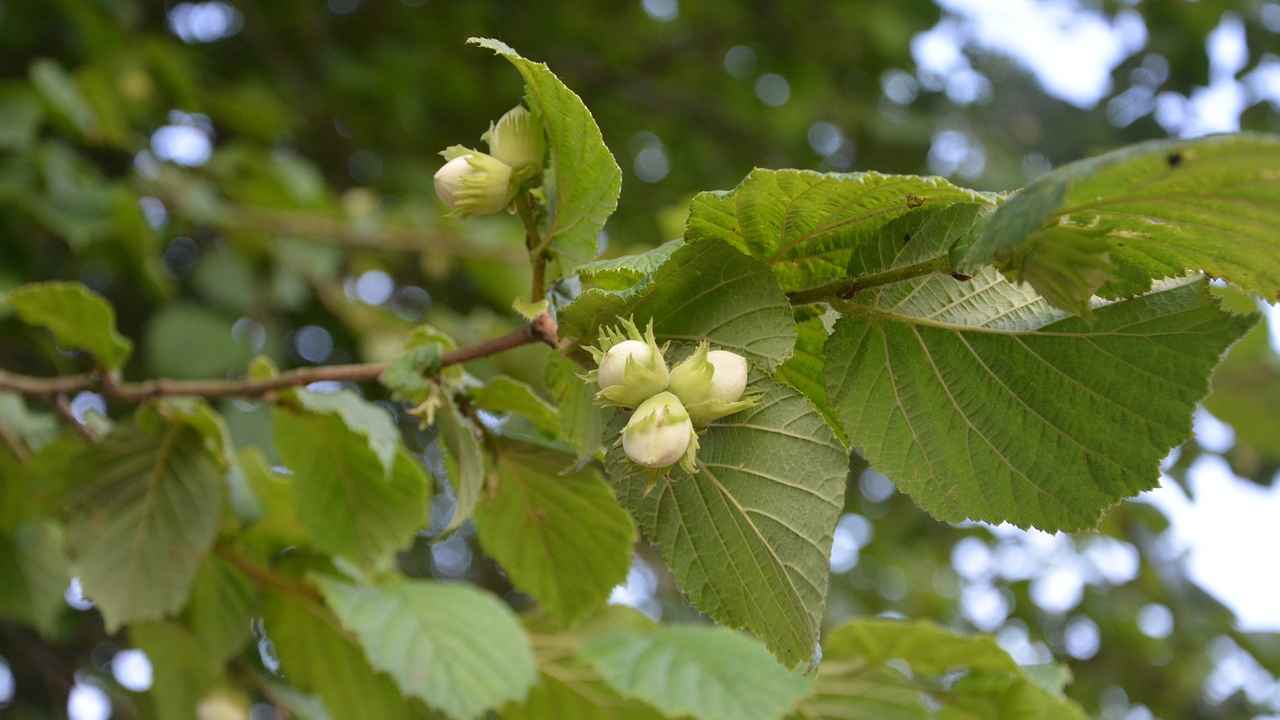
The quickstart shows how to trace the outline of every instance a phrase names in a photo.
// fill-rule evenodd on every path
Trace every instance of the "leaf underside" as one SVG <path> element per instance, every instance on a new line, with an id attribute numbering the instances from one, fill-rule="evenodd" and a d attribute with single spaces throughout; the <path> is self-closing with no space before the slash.
<path id="1" fill-rule="evenodd" d="M 674 466 L 646 496 L 645 488 L 653 476 L 628 460 L 618 445 L 610 451 L 607 461 L 610 479 L 622 503 L 636 519 L 645 537 L 657 545 L 680 585 L 694 605 L 720 623 L 747 630 L 760 637 L 787 667 L 809 660 L 813 654 L 825 602 L 833 528 L 842 507 L 848 457 L 808 399 L 791 388 L 759 377 L 750 388 L 764 394 L 758 406 L 712 423 L 700 436 L 699 472 L 692 477 Z"/>
<path id="2" fill-rule="evenodd" d="M 1011 284 L 989 267 L 965 283 L 939 275 L 892 285 L 858 300 L 867 303 L 840 320 L 827 344 L 827 389 L 855 449 L 935 517 L 948 521 L 973 519 L 1058 530 L 1091 528 L 1107 506 L 1156 485 L 1160 460 L 1190 433 L 1190 413 L 1208 391 L 1208 377 L 1226 349 L 1256 321 L 1256 316 L 1233 316 L 1219 309 L 1202 279 L 1172 283 L 1157 293 L 1099 308 L 1092 322 L 1065 316 L 1029 289 Z"/>

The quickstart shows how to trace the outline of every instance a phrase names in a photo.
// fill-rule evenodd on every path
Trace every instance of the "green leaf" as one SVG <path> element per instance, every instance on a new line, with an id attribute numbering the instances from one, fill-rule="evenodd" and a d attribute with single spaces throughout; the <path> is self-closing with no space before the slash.
<path id="1" fill-rule="evenodd" d="M 793 355 L 779 367 L 774 377 L 778 381 L 788 385 L 799 391 L 812 402 L 842 445 L 849 444 L 842 425 L 829 399 L 825 383 L 825 356 L 823 350 L 829 334 L 823 317 L 814 317 L 797 324 L 797 338 Z"/>
<path id="2" fill-rule="evenodd" d="M 549 356 L 546 369 L 546 383 L 558 407 L 560 435 L 577 451 L 577 463 L 581 464 L 596 456 L 602 444 L 605 421 L 603 409 L 594 403 L 595 388 L 579 377 L 580 368 L 571 360 L 559 353 L 554 353 Z"/>
<path id="3" fill-rule="evenodd" d="M 271 469 L 259 449 L 250 447 L 242 450 L 239 456 L 239 464 L 248 484 L 261 506 L 261 514 L 248 531 L 252 536 L 270 538 L 274 543 L 282 546 L 306 542 L 306 531 L 298 516 L 292 476 Z"/>
<path id="4" fill-rule="evenodd" d="M 357 586 L 322 577 L 315 579 L 331 608 L 360 641 L 372 665 L 393 676 L 405 694 L 417 697 L 461 720 L 474 717 L 509 701 L 522 699 L 535 680 L 536 672 L 529 641 L 512 612 L 498 598 L 465 585 L 427 581 L 398 580 L 378 586 Z"/>
<path id="5" fill-rule="evenodd" d="M 64 549 L 63 532 L 57 525 L 46 522 L 22 523 L 11 530 L 0 533 L 0 616 L 30 624 L 47 636 L 54 632 L 57 619 L 66 606 L 63 598 L 70 576 Z"/>
<path id="6" fill-rule="evenodd" d="M 754 170 L 731 192 L 702 192 L 693 198 L 684 239 L 690 242 L 711 238 L 720 239 L 770 265 L 784 291 L 807 289 L 844 278 L 852 247 L 868 232 L 918 207 L 956 202 L 991 203 L 991 197 L 953 185 L 942 178 L 888 175 L 871 172 L 843 174 L 793 170 Z"/>
<path id="7" fill-rule="evenodd" d="M 64 433 L 39 449 L 24 464 L 13 459 L 12 470 L 0 474 L 0 530 L 12 529 L 22 522 L 59 515 L 65 502 L 64 493 L 68 487 L 80 478 L 76 465 L 76 460 L 85 447 L 85 441 L 76 433 Z M 0 457 L 8 457 L 6 450 L 0 453 Z"/>
<path id="8" fill-rule="evenodd" d="M 605 290 L 624 290 L 647 278 L 666 262 L 671 256 L 685 244 L 683 239 L 675 239 L 664 243 L 648 251 L 616 258 L 597 260 L 580 265 L 575 271 L 581 279 Z"/>
<path id="9" fill-rule="evenodd" d="M 586 641 L 580 653 L 618 693 L 645 701 L 670 716 L 687 715 L 705 720 L 770 720 L 783 717 L 808 691 L 810 682 L 801 675 L 787 671 L 756 641 L 726 628 L 677 625 L 648 630 L 620 629 L 604 632 Z"/>
<path id="10" fill-rule="evenodd" d="M 757 376 L 748 390 L 764 394 L 758 406 L 712 423 L 700 436 L 699 471 L 694 477 L 675 467 L 646 495 L 652 475 L 630 462 L 618 445 L 608 455 L 609 479 L 622 503 L 636 519 L 646 539 L 658 545 L 663 558 L 693 605 L 718 622 L 759 635 L 787 667 L 809 660 L 815 649 L 827 591 L 832 533 L 843 503 L 848 457 L 808 399 L 791 388 Z"/>
<path id="11" fill-rule="evenodd" d="M 621 188 L 622 174 L 593 117 L 579 96 L 562 83 L 546 65 L 528 60 L 501 41 L 471 37 L 468 42 L 488 49 L 505 58 L 515 66 L 525 81 L 525 101 L 541 123 L 547 135 L 550 161 L 544 180 L 549 215 L 544 232 L 560 260 L 562 273 L 569 274 L 577 265 L 595 256 L 598 234 L 616 207 Z"/>
<path id="12" fill-rule="evenodd" d="M 445 456 L 447 472 L 456 495 L 456 502 L 452 517 L 443 532 L 450 532 L 460 526 L 471 517 L 485 484 L 485 458 L 475 431 L 469 421 L 463 417 L 451 398 L 445 395 L 443 408 L 436 415 L 441 440 L 446 451 Z"/>
<path id="13" fill-rule="evenodd" d="M 823 644 L 823 662 L 858 659 L 870 664 L 883 664 L 896 659 L 906 660 L 914 672 L 925 675 L 941 675 L 954 670 L 1018 673 L 1018 666 L 991 637 L 982 635 L 967 636 L 958 634 L 928 622 L 910 622 L 876 619 L 861 619 L 850 622 L 831 632 Z"/>
<path id="14" fill-rule="evenodd" d="M 521 297 L 518 297 L 512 301 L 512 309 L 527 320 L 531 321 L 543 314 L 547 312 L 550 305 L 547 300 L 542 300 L 535 302 L 527 300 Z"/>
<path id="15" fill-rule="evenodd" d="M 848 275 L 853 278 L 875 276 L 884 277 L 903 272 L 932 272 L 949 271 L 948 262 L 936 262 L 945 260 L 958 248 L 967 248 L 991 214 L 989 205 L 970 203 L 954 203 L 946 205 L 914 210 L 869 232 L 849 256 Z"/>
<path id="16" fill-rule="evenodd" d="M 148 367 L 154 375 L 184 379 L 194 379 L 223 376 L 241 372 L 252 356 L 251 348 L 236 341 L 233 331 L 234 316 L 223 315 L 191 302 L 177 302 L 163 305 L 149 317 L 143 345 Z"/>
<path id="17" fill-rule="evenodd" d="M 560 418 L 557 409 L 541 398 L 530 385 L 504 375 L 490 379 L 482 386 L 470 392 L 471 399 L 477 407 L 496 413 L 514 413 L 526 418 L 542 431 L 553 436 L 560 432 Z"/>
<path id="18" fill-rule="evenodd" d="M 592 672 L 591 668 L 580 661 L 565 663 L 568 667 L 554 675 L 542 673 L 524 701 L 504 706 L 500 713 L 501 720 L 596 720 L 603 717 L 612 720 L 660 720 L 667 717 L 640 701 L 621 697 Z"/>
<path id="19" fill-rule="evenodd" d="M 1232 349 L 1214 375 L 1212 392 L 1204 401 L 1205 406 L 1214 416 L 1231 425 L 1238 438 L 1268 458 L 1280 459 L 1280 433 L 1275 432 L 1274 421 L 1276 408 L 1280 406 L 1280 357 L 1271 349 L 1268 323 L 1262 322 L 1253 327 Z"/>
<path id="20" fill-rule="evenodd" d="M 500 445 L 497 458 L 498 487 L 496 493 L 477 507 L 475 521 L 480 541 L 486 552 L 503 566 L 517 588 L 529 594 L 562 623 L 570 623 L 603 606 L 614 586 L 625 580 L 637 534 L 632 520 L 618 504 L 609 487 L 591 467 L 564 476 L 558 473 L 572 461 L 569 457 L 509 442 Z"/>
<path id="21" fill-rule="evenodd" d="M 306 693 L 287 685 L 273 681 L 259 672 L 258 677 L 263 683 L 263 687 L 273 704 L 289 713 L 288 718 L 296 717 L 300 720 L 332 720 L 323 700 L 319 696 Z"/>
<path id="22" fill-rule="evenodd" d="M 1223 313 L 1200 280 L 1175 282 L 1153 294 L 1099 308 L 1092 322 L 1064 316 L 1028 288 L 1012 285 L 989 267 L 964 283 L 942 275 L 899 283 L 858 298 L 866 303 L 845 308 L 854 313 L 840 320 L 826 346 L 828 391 L 855 449 L 931 514 L 945 521 L 972 519 L 1052 530 L 1092 528 L 1106 507 L 1157 484 L 1159 462 L 1190 433 L 1190 413 L 1208 390 L 1208 378 L 1225 349 L 1257 319 Z"/>
<path id="23" fill-rule="evenodd" d="M 442 352 L 438 343 L 409 348 L 391 362 L 379 377 L 379 381 L 391 391 L 395 398 L 408 402 L 420 402 L 430 391 L 433 385 L 428 377 L 439 370 Z"/>
<path id="24" fill-rule="evenodd" d="M 391 677 L 372 668 L 361 649 L 328 610 L 309 600 L 290 595 L 268 594 L 264 609 L 264 625 L 280 664 L 280 670 L 291 684 L 304 691 L 319 696 L 333 720 L 346 720 L 350 718 L 374 718 L 390 720 L 404 720 L 423 716 L 426 709 L 402 696 Z"/>
<path id="25" fill-rule="evenodd" d="M 185 605 L 196 571 L 215 538 L 221 513 L 224 483 L 215 459 L 210 456 L 200 435 L 186 424 L 168 424 L 153 416 L 144 416 L 132 425 L 119 428 L 77 458 L 77 474 L 86 480 L 76 489 L 68 511 L 67 537 L 75 572 L 80 577 L 85 593 L 101 609 L 109 633 L 130 622 L 159 619 L 177 612 Z"/>
<path id="26" fill-rule="evenodd" d="M 311 412 L 281 408 L 274 410 L 275 443 L 284 462 L 293 472 L 292 483 L 298 518 L 315 548 L 345 557 L 367 567 L 386 561 L 391 553 L 408 545 L 416 532 L 427 524 L 430 484 L 418 461 L 403 451 L 396 452 L 390 472 L 371 446 L 370 438 L 347 424 L 339 413 Z"/>
<path id="27" fill-rule="evenodd" d="M 58 434 L 60 426 L 52 414 L 29 410 L 22 395 L 8 392 L 0 392 L 0 427 L 7 429 L 23 442 L 30 450 L 37 450 L 52 441 Z"/>
<path id="28" fill-rule="evenodd" d="M 302 390 L 296 393 L 296 398 L 304 409 L 313 413 L 330 413 L 339 416 L 350 430 L 364 437 L 384 468 L 390 469 L 397 449 L 400 444 L 400 434 L 390 414 L 384 409 L 365 400 L 349 389 L 331 393 L 319 393 Z"/>
<path id="29" fill-rule="evenodd" d="M 681 246 L 653 275 L 649 284 L 621 293 L 590 288 L 559 314 L 561 335 L 594 342 L 600 325 L 616 324 L 619 317 L 632 316 L 641 328 L 652 318 L 658 340 L 695 342 L 708 337 L 715 348 L 735 351 L 771 371 L 791 354 L 796 332 L 791 307 L 767 266 L 715 239 Z"/>
<path id="30" fill-rule="evenodd" d="M 59 344 L 80 348 L 89 352 L 108 368 L 114 369 L 123 365 L 132 351 L 132 343 L 116 331 L 114 310 L 106 300 L 83 285 L 72 282 L 44 282 L 24 285 L 7 293 L 7 300 L 24 322 L 51 330 Z"/>
<path id="31" fill-rule="evenodd" d="M 1050 720 L 1085 720 L 1081 709 L 1058 692 L 1041 686 L 1043 671 L 1020 668 L 989 636 L 963 636 L 927 622 L 863 619 L 850 622 L 833 631 L 825 641 L 814 694 L 801 705 L 801 716 L 818 719 L 945 718 L 952 720 Z M 926 696 L 941 707 L 935 713 L 925 701 Z"/>
<path id="32" fill-rule="evenodd" d="M 187 628 L 172 622 L 133 623 L 128 630 L 130 643 L 146 652 L 154 674 L 152 690 L 142 697 L 142 702 L 151 706 L 155 718 L 197 717 L 196 709 L 200 701 L 213 687 L 219 677 L 222 661 L 206 653 L 206 648 Z"/>
<path id="33" fill-rule="evenodd" d="M 28 73 L 32 84 L 41 95 L 50 110 L 76 130 L 83 134 L 89 134 L 97 127 L 98 120 L 95 112 L 81 92 L 73 77 L 55 61 L 43 59 L 32 62 Z"/>
<path id="34" fill-rule="evenodd" d="M 172 421 L 184 423 L 199 433 L 209 454 L 215 458 L 221 469 L 228 469 L 232 464 L 233 441 L 223 418 L 202 399 L 187 397 L 175 397 L 162 399 L 153 406 L 160 415 Z"/>
<path id="35" fill-rule="evenodd" d="M 0 90 L 0 116 L 5 118 L 4 123 L 0 123 L 0 148 L 19 151 L 26 150 L 34 141 L 45 114 L 39 97 L 27 87 L 16 85 Z"/>
<path id="36" fill-rule="evenodd" d="M 1148 291 L 1153 280 L 1184 275 L 1189 270 L 1201 270 L 1273 299 L 1280 298 L 1280 243 L 1275 242 L 1280 213 L 1280 136 L 1238 133 L 1192 140 L 1152 141 L 1065 166 L 1042 176 L 998 208 L 985 232 L 964 257 L 969 268 L 996 262 L 1015 279 L 1026 279 L 1047 297 L 1066 296 L 1057 305 L 1082 305 L 1093 290 L 1078 277 L 1082 269 L 1095 268 L 1085 279 L 1100 274 L 1101 295 L 1114 298 Z"/>
<path id="37" fill-rule="evenodd" d="M 186 612 L 191 630 L 208 656 L 219 665 L 238 653 L 251 637 L 251 623 L 257 612 L 257 594 L 252 582 L 237 569 L 217 555 L 209 555 L 197 572 Z"/>

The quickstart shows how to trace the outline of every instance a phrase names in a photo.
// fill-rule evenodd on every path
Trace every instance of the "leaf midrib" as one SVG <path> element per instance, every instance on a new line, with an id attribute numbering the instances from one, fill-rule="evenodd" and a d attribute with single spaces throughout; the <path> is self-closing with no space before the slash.
<path id="1" fill-rule="evenodd" d="M 849 317 L 863 316 L 869 321 L 884 320 L 901 323 L 911 326 L 930 327 L 956 333 L 965 333 L 969 332 L 1018 337 L 1058 337 L 1080 339 L 1107 337 L 1130 337 L 1146 339 L 1160 337 L 1189 336 L 1198 336 L 1205 333 L 1198 330 L 1186 330 L 1167 332 L 1130 333 L 1120 332 L 1115 329 L 1102 331 L 1084 330 L 1076 332 L 1048 331 L 1041 328 L 1030 330 L 1010 330 L 983 326 L 944 322 L 916 316 L 890 312 L 874 306 L 847 302 L 840 305 Z M 1194 307 L 1162 315 L 1161 320 L 1198 311 L 1200 307 Z M 1050 325 L 1066 318 L 1055 318 L 1046 325 Z M 1126 325 L 1121 328 L 1132 326 Z"/>

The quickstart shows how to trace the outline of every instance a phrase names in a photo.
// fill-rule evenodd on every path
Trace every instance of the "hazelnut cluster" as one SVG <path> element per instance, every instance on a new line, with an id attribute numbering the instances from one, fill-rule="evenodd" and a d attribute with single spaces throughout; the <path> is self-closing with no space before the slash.
<path id="1" fill-rule="evenodd" d="M 594 357 L 599 367 L 587 376 L 598 384 L 597 400 L 606 404 L 635 409 L 622 433 L 622 447 L 632 461 L 647 468 L 666 468 L 678 462 L 688 473 L 696 472 L 697 430 L 720 418 L 754 406 L 760 398 L 745 394 L 748 377 L 748 364 L 742 356 L 726 350 L 711 350 L 709 342 L 704 339 L 690 356 L 668 371 L 664 349 L 657 346 L 651 320 L 643 334 L 631 319 L 626 319 L 616 328 L 602 328 L 598 346 L 586 348 Z"/>

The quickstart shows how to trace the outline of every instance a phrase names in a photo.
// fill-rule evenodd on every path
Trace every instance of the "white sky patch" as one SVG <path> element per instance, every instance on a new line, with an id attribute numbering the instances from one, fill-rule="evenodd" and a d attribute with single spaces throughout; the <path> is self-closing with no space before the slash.
<path id="1" fill-rule="evenodd" d="M 105 691 L 95 684 L 84 682 L 77 682 L 70 691 L 67 704 L 67 714 L 70 720 L 107 720 L 111 715 L 111 702 Z"/>
<path id="2" fill-rule="evenodd" d="M 1252 71 L 1245 76 L 1244 81 L 1249 90 L 1251 102 L 1266 101 L 1272 104 L 1276 109 L 1280 109 L 1280 57 L 1267 54 Z"/>
<path id="3" fill-rule="evenodd" d="M 156 157 L 184 166 L 193 167 L 202 165 L 210 159 L 213 148 L 213 128 L 209 117 L 196 113 L 190 113 L 174 110 L 169 113 L 169 124 L 160 127 L 151 135 L 151 148 Z"/>
<path id="4" fill-rule="evenodd" d="M 16 688 L 15 679 L 7 662 L 2 658 L 0 658 L 0 706 L 7 704 L 12 700 L 16 693 Z"/>
<path id="5" fill-rule="evenodd" d="M 1237 14 L 1228 12 L 1223 14 L 1221 21 L 1209 34 L 1206 40 L 1206 47 L 1210 63 L 1210 75 L 1213 80 L 1232 78 L 1247 65 L 1248 55 L 1245 26 L 1243 21 Z"/>
<path id="6" fill-rule="evenodd" d="M 119 652 L 112 658 L 111 665 L 112 673 L 118 683 L 127 689 L 136 692 L 142 692 L 148 690 L 153 684 L 153 667 L 144 651 L 137 649 L 127 649 Z"/>
<path id="7" fill-rule="evenodd" d="M 938 0 L 938 4 L 952 15 L 929 31 L 918 36 L 912 43 L 913 56 L 924 74 L 942 77 L 970 69 L 962 51 L 967 46 L 1009 56 L 1027 68 L 1050 95 L 1082 108 L 1093 107 L 1111 91 L 1111 71 L 1127 57 L 1141 49 L 1147 41 L 1146 25 L 1137 11 L 1122 11 L 1113 19 L 1084 7 L 1076 0 Z"/>
<path id="8" fill-rule="evenodd" d="M 1193 417 L 1193 430 L 1198 442 L 1204 449 L 1217 453 L 1223 453 L 1230 449 L 1235 443 L 1236 436 L 1233 428 L 1228 424 L 1222 422 L 1202 407 L 1197 409 Z"/>
<path id="9" fill-rule="evenodd" d="M 1198 87 L 1188 97 L 1172 92 L 1161 93 L 1157 98 L 1155 118 L 1167 132 L 1186 138 L 1240 130 L 1240 115 L 1249 104 L 1267 98 L 1269 92 L 1275 91 L 1275 97 L 1280 98 L 1280 70 L 1271 70 L 1262 64 L 1246 77 L 1244 83 L 1235 78 L 1248 64 L 1248 47 L 1244 22 L 1237 14 L 1224 13 L 1219 23 L 1208 35 L 1205 44 L 1210 67 L 1210 81 L 1208 86 Z"/>
<path id="10" fill-rule="evenodd" d="M 1269 334 L 1270 344 L 1272 348 L 1276 353 L 1280 353 L 1280 303 L 1275 303 L 1267 306 L 1266 312 L 1269 325 Z"/>
<path id="11" fill-rule="evenodd" d="M 1171 479 L 1164 478 L 1160 487 L 1143 495 L 1142 499 L 1155 505 L 1171 519 L 1171 526 L 1166 537 L 1174 551 L 1185 554 L 1185 568 L 1191 579 L 1235 612 L 1240 628 L 1245 631 L 1269 632 L 1280 631 L 1280 577 L 1271 571 L 1265 549 L 1280 545 L 1280 528 L 1274 521 L 1280 514 L 1280 485 L 1264 488 L 1234 477 L 1224 459 L 1206 455 L 1197 460 L 1188 471 L 1194 499 L 1190 498 Z"/>
<path id="12" fill-rule="evenodd" d="M 639 610 L 655 620 L 660 619 L 662 609 L 655 596 L 658 588 L 657 576 L 644 560 L 636 556 L 628 573 L 625 583 L 613 587 L 608 604 L 628 606 Z"/>

